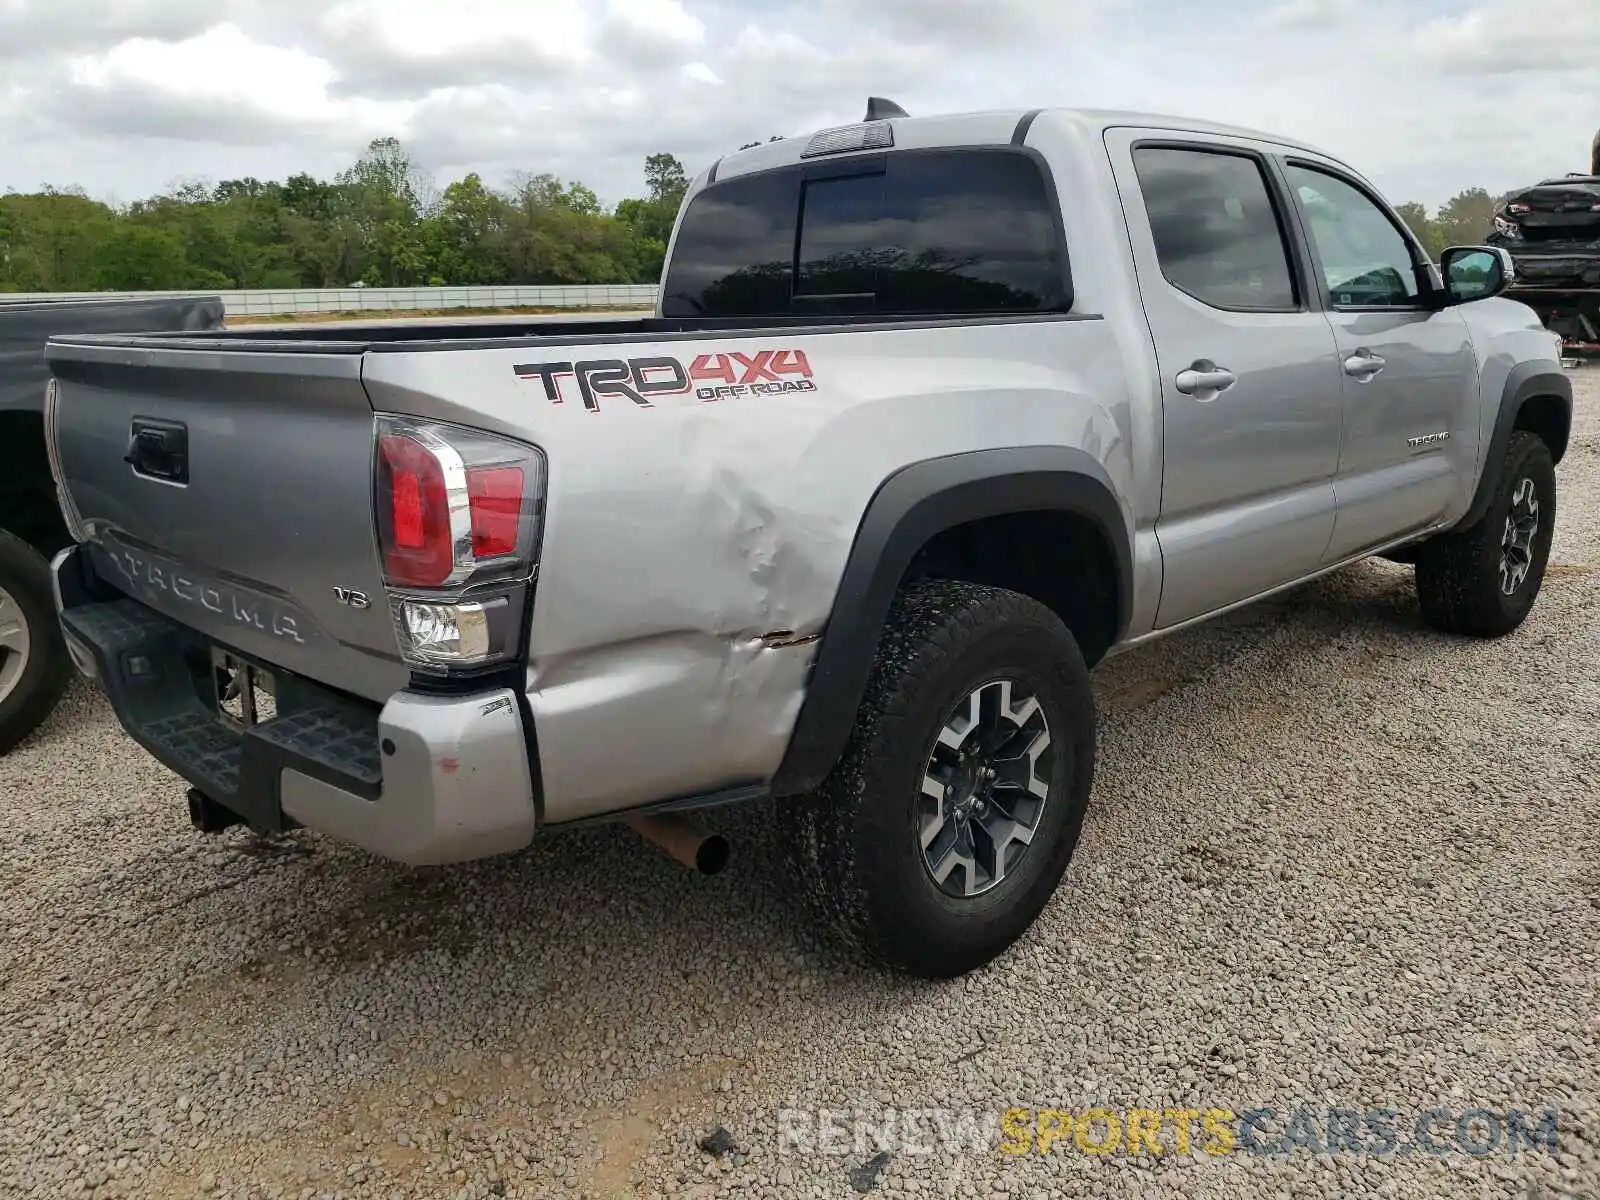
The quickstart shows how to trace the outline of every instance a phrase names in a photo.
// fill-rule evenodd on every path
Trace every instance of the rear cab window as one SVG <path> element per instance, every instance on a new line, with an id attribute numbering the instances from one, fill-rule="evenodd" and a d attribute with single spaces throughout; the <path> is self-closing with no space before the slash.
<path id="1" fill-rule="evenodd" d="M 694 196 L 685 212 L 663 286 L 663 315 L 676 317 L 817 316 L 828 314 L 899 316 L 1066 311 L 1071 307 L 1071 286 L 1055 196 L 1038 157 L 1028 151 L 999 147 L 950 150 L 908 150 L 796 165 L 713 184 Z"/>

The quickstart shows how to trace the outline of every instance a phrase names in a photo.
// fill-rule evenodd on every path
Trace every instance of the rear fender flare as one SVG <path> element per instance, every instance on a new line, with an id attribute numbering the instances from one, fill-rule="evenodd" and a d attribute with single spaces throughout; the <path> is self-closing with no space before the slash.
<path id="1" fill-rule="evenodd" d="M 1112 547 L 1118 579 L 1117 641 L 1125 635 L 1132 609 L 1133 557 L 1124 513 L 1104 466 L 1086 452 L 1074 448 L 1030 446 L 968 452 L 920 461 L 900 469 L 881 484 L 869 502 L 851 547 L 787 752 L 771 783 L 774 795 L 794 795 L 815 789 L 844 752 L 862 699 L 893 598 L 917 552 L 941 531 L 984 518 L 1031 511 L 1060 511 L 1092 519 Z"/>

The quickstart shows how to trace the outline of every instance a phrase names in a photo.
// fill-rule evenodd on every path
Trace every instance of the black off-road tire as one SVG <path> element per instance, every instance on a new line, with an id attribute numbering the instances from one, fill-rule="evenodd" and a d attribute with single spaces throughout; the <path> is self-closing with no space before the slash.
<path id="1" fill-rule="evenodd" d="M 30 647 L 22 675 L 0 703 L 0 756 L 6 753 L 38 727 L 52 711 L 71 678 L 71 667 L 54 604 L 49 565 L 28 543 L 0 529 L 0 590 L 10 596 L 27 628 Z"/>
<path id="2" fill-rule="evenodd" d="M 1514 431 L 1502 462 L 1485 467 L 1496 472 L 1492 500 L 1484 516 L 1470 527 L 1431 538 L 1420 547 L 1416 567 L 1416 586 L 1423 617 L 1434 628 L 1449 633 L 1485 638 L 1503 636 L 1519 628 L 1534 604 L 1546 570 L 1556 517 L 1556 481 L 1552 457 L 1546 442 L 1530 432 Z M 1530 480 L 1538 506 L 1538 524 L 1529 548 L 1531 557 L 1525 576 L 1508 596 L 1502 588 L 1502 542 L 1518 491 Z"/>
<path id="3" fill-rule="evenodd" d="M 1550 459 L 1550 449 L 1539 436 L 1518 429 L 1511 437 L 1503 460 L 1485 466 L 1494 472 L 1494 493 L 1487 512 L 1468 528 L 1441 534 L 1422 543 L 1416 558 L 1416 589 L 1424 621 L 1442 632 L 1477 637 L 1503 637 L 1518 628 L 1533 607 L 1550 555 L 1550 541 L 1555 535 L 1555 462 Z M 1501 586 L 1501 542 L 1506 534 L 1506 524 L 1525 480 L 1533 485 L 1533 495 L 1538 501 L 1538 526 L 1530 547 L 1531 562 L 1522 581 L 1508 596 Z"/>
<path id="4" fill-rule="evenodd" d="M 1095 712 L 1088 672 L 1076 641 L 1055 613 L 1029 597 L 997 588 L 956 581 L 935 581 L 909 586 L 895 600 L 845 754 L 817 793 L 784 803 L 787 843 L 813 907 L 847 939 L 886 966 L 926 978 L 956 977 L 983 965 L 1008 948 L 1039 916 L 1059 884 L 1079 839 L 1091 791 L 1095 752 Z M 925 861 L 917 822 L 924 775 L 939 735 L 955 708 L 979 687 L 1000 679 L 1013 680 L 1036 699 L 1050 735 L 1048 788 L 1031 841 L 1004 877 L 980 895 L 954 897 L 943 892 Z"/>

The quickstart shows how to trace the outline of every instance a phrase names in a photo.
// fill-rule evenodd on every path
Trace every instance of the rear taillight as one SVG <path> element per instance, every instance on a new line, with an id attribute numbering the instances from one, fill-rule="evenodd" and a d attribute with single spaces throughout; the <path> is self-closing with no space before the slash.
<path id="1" fill-rule="evenodd" d="M 436 450 L 411 435 L 387 432 L 378 437 L 380 501 L 389 518 L 383 541 L 386 582 L 400 586 L 431 587 L 447 584 L 457 567 L 448 491 L 442 463 Z"/>
<path id="2" fill-rule="evenodd" d="M 1506 238 L 1514 240 L 1519 240 L 1523 237 L 1520 225 L 1506 218 L 1496 215 L 1493 219 L 1493 227 L 1495 232 Z"/>
<path id="3" fill-rule="evenodd" d="M 375 510 L 384 577 L 402 656 L 414 669 L 447 674 L 454 668 L 474 668 L 510 660 L 518 651 L 524 597 L 535 566 L 544 490 L 544 459 L 537 448 L 464 427 L 391 415 L 376 417 Z"/>
<path id="4" fill-rule="evenodd" d="M 474 558 L 490 558 L 515 552 L 521 514 L 520 510 L 526 482 L 523 470 L 516 465 L 467 470 L 467 480 L 472 529 Z"/>

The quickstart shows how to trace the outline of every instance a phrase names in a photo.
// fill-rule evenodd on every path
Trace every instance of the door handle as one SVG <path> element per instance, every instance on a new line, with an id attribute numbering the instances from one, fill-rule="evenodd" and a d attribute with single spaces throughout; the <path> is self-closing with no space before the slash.
<path id="1" fill-rule="evenodd" d="M 1384 369 L 1386 363 L 1385 359 L 1363 348 L 1356 351 L 1344 360 L 1343 368 L 1346 374 L 1363 382 L 1369 381 Z"/>
<path id="2" fill-rule="evenodd" d="M 1174 385 L 1180 393 L 1193 396 L 1198 400 L 1209 401 L 1236 382 L 1236 377 L 1232 372 L 1202 358 L 1188 368 L 1179 372 L 1175 378 Z"/>
<path id="3" fill-rule="evenodd" d="M 123 459 L 136 473 L 152 479 L 184 484 L 188 483 L 187 429 L 183 423 L 136 417 L 131 422 L 129 447 Z"/>

